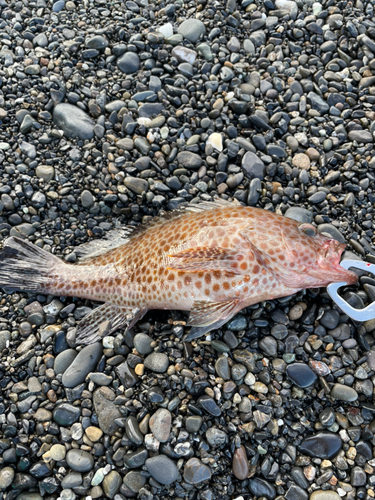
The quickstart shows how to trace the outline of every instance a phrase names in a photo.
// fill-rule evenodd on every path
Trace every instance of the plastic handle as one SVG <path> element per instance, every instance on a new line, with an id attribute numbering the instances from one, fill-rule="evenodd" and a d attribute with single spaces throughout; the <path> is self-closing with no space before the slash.
<path id="1" fill-rule="evenodd" d="M 358 309 L 354 308 L 349 304 L 340 296 L 338 294 L 338 289 L 347 284 L 346 282 L 340 282 L 338 283 L 333 283 L 327 286 L 327 291 L 334 302 L 339 306 L 341 310 L 354 320 L 362 322 L 375 318 L 375 301 L 363 309 Z M 344 260 L 339 264 L 347 270 L 352 267 L 360 269 L 375 274 L 375 265 L 363 261 L 351 260 Z"/>

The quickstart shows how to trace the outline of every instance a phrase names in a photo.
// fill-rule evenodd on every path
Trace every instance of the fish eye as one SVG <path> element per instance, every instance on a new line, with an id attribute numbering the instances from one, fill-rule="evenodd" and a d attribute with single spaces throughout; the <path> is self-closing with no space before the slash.
<path id="1" fill-rule="evenodd" d="M 308 236 L 314 236 L 317 234 L 317 230 L 313 225 L 309 224 L 303 224 L 299 226 L 300 231 L 301 231 Z"/>

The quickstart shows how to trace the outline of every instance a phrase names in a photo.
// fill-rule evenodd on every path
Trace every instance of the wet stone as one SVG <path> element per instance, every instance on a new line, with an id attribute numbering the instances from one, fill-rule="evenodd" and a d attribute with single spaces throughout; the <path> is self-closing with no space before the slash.
<path id="1" fill-rule="evenodd" d="M 342 441 L 338 435 L 330 432 L 323 431 L 313 436 L 311 436 L 303 440 L 299 446 L 299 451 L 303 454 L 305 454 L 313 458 L 328 459 L 334 458 L 338 453 L 341 449 L 342 445 Z"/>
<path id="2" fill-rule="evenodd" d="M 257 497 L 264 497 L 269 500 L 275 499 L 276 495 L 276 491 L 274 487 L 270 483 L 263 479 L 258 478 L 254 478 L 249 481 L 249 491 Z"/>
<path id="3" fill-rule="evenodd" d="M 247 457 L 246 451 L 244 446 L 240 446 L 239 448 L 236 448 L 233 457 L 233 461 L 232 465 L 233 469 L 233 473 L 237 479 L 242 480 L 247 479 L 249 472 L 249 463 Z"/>
<path id="4" fill-rule="evenodd" d="M 226 355 L 220 355 L 215 363 L 215 368 L 216 372 L 220 378 L 221 377 L 224 380 L 229 380 L 231 377 L 231 373 L 229 365 L 228 358 Z"/>
<path id="5" fill-rule="evenodd" d="M 294 363 L 287 366 L 286 372 L 289 378 L 293 383 L 299 387 L 304 388 L 308 387 L 315 383 L 317 377 L 314 373 L 309 366 L 303 363 Z"/>
<path id="6" fill-rule="evenodd" d="M 214 399 L 207 395 L 203 395 L 205 396 L 201 396 L 198 400 L 199 405 L 208 413 L 213 416 L 217 416 L 216 417 L 221 415 L 221 411 L 220 409 L 214 400 Z"/>
<path id="7" fill-rule="evenodd" d="M 227 442 L 227 434 L 223 430 L 219 429 L 216 427 L 212 427 L 206 431 L 206 438 L 208 442 L 211 446 L 220 446 L 226 442 Z"/>
<path id="8" fill-rule="evenodd" d="M 145 463 L 146 468 L 153 478 L 161 484 L 166 485 L 171 484 L 178 479 L 179 475 L 178 469 L 173 461 L 165 455 L 161 454 L 147 459 Z"/>
<path id="9" fill-rule="evenodd" d="M 184 478 L 187 483 L 195 485 L 195 484 L 199 484 L 210 479 L 212 474 L 210 468 L 206 465 L 202 463 L 199 459 L 194 457 L 188 460 L 184 468 Z"/>
<path id="10" fill-rule="evenodd" d="M 80 408 L 67 403 L 62 403 L 55 409 L 53 413 L 53 417 L 54 421 L 63 426 L 69 426 L 78 421 L 81 414 Z"/>
<path id="11" fill-rule="evenodd" d="M 140 432 L 138 423 L 136 418 L 132 416 L 131 416 L 127 418 L 125 425 L 125 430 L 128 437 L 134 444 L 139 445 L 143 443 L 144 435 Z"/>
<path id="12" fill-rule="evenodd" d="M 145 462 L 148 456 L 148 454 L 147 450 L 142 447 L 141 447 L 136 450 L 136 451 L 128 453 L 124 456 L 124 462 L 126 466 L 130 469 L 137 468 L 141 467 Z"/>
<path id="13" fill-rule="evenodd" d="M 146 477 L 142 476 L 140 472 L 136 471 L 130 471 L 125 476 L 123 481 L 126 486 L 134 493 L 138 493 L 140 489 L 144 486 L 146 482 Z"/>
<path id="14" fill-rule="evenodd" d="M 122 483 L 122 477 L 117 471 L 113 470 L 106 475 L 102 483 L 102 487 L 105 494 L 108 498 L 113 499 L 116 494 L 120 488 L 120 487 Z"/>

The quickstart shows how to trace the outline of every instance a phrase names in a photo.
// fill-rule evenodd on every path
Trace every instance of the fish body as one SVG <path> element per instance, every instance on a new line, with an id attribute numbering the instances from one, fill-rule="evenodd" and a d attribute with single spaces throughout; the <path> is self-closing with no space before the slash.
<path id="1" fill-rule="evenodd" d="M 48 293 L 54 295 L 86 298 L 104 303 L 80 322 L 77 333 L 78 343 L 90 343 L 99 337 L 105 323 L 107 334 L 126 324 L 131 326 L 150 309 L 174 309 L 190 311 L 188 325 L 192 326 L 189 338 L 195 338 L 221 326 L 243 308 L 261 301 L 289 295 L 305 288 L 313 288 L 343 281 L 353 285 L 357 280 L 357 274 L 342 268 L 339 264 L 344 245 L 317 233 L 314 226 L 298 222 L 265 210 L 220 202 L 192 205 L 181 212 L 155 219 L 150 225 L 110 241 L 102 248 L 75 264 L 69 264 L 27 242 L 14 238 L 7 239 L 0 257 L 0 287 Z"/>

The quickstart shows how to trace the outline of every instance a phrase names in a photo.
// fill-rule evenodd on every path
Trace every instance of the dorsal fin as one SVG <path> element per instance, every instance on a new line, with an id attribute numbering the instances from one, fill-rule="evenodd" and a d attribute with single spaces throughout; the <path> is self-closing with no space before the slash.
<path id="1" fill-rule="evenodd" d="M 230 201 L 217 198 L 213 201 L 204 201 L 191 203 L 168 212 L 161 211 L 159 215 L 154 217 L 149 221 L 143 224 L 136 226 L 126 226 L 122 228 L 109 231 L 103 238 L 90 241 L 77 247 L 74 251 L 81 261 L 96 257 L 116 248 L 123 245 L 132 238 L 141 234 L 152 228 L 189 213 L 197 213 L 220 208 L 243 206 L 236 200 Z"/>

